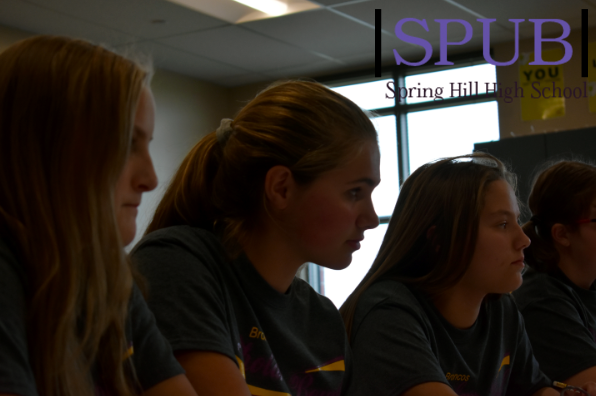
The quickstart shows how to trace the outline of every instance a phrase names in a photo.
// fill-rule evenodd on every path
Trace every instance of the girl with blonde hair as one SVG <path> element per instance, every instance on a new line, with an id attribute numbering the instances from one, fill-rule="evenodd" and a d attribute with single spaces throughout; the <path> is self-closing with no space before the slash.
<path id="1" fill-rule="evenodd" d="M 286 82 L 268 88 L 241 110 L 234 120 L 224 120 L 218 129 L 201 140 L 186 157 L 159 205 L 145 237 L 134 250 L 133 258 L 150 283 L 148 301 L 163 334 L 167 337 L 198 394 L 219 395 L 338 395 L 347 389 L 350 379 L 350 352 L 341 317 L 331 301 L 315 292 L 307 283 L 296 277 L 296 271 L 308 261 L 333 269 L 342 269 L 350 264 L 353 252 L 359 248 L 365 230 L 376 227 L 379 222 L 371 201 L 371 193 L 380 180 L 377 134 L 367 115 L 351 101 L 314 82 Z"/>
<path id="2" fill-rule="evenodd" d="M 527 264 L 532 268 L 524 275 L 524 285 L 513 294 L 524 317 L 528 334 L 541 369 L 548 375 L 574 385 L 596 380 L 596 264 L 596 206 L 596 166 L 576 161 L 561 161 L 550 165 L 536 176 L 529 198 L 529 206 L 533 218 L 522 227 L 533 243 L 525 252 Z"/>
<path id="3" fill-rule="evenodd" d="M 147 395 L 196 395 L 175 359 L 167 342 L 158 331 L 153 318 L 133 280 L 123 247 L 134 239 L 137 209 L 143 193 L 155 188 L 157 181 L 148 149 L 154 126 L 154 104 L 149 85 L 149 72 L 139 65 L 99 46 L 63 37 L 37 36 L 17 43 L 0 54 L 0 395 L 36 396 Z"/>
<path id="4" fill-rule="evenodd" d="M 518 224 L 519 210 L 514 189 L 516 181 L 499 160 L 487 154 L 476 154 L 444 159 L 428 164 L 417 170 L 405 181 L 379 252 L 370 270 L 341 308 L 353 350 L 355 380 L 348 394 L 360 396 L 429 396 L 481 395 L 490 396 L 559 395 L 551 386 L 551 381 L 540 371 L 524 328 L 523 321 L 509 293 L 521 285 L 524 266 L 523 250 L 531 243 Z M 589 384 L 592 395 L 596 395 L 596 384 Z"/>

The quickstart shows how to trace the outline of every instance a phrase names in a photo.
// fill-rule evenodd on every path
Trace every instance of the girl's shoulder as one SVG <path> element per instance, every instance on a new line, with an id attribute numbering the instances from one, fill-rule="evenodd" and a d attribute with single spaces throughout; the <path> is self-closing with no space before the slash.
<path id="1" fill-rule="evenodd" d="M 370 286 L 360 297 L 357 304 L 354 319 L 355 323 L 363 322 L 373 310 L 383 310 L 383 316 L 389 320 L 409 318 L 407 320 L 413 320 L 419 323 L 425 327 L 429 327 L 428 308 L 424 295 L 412 289 L 402 282 L 390 279 L 386 279 L 377 282 Z"/>
<path id="2" fill-rule="evenodd" d="M 298 277 L 295 277 L 291 287 L 296 298 L 302 301 L 303 305 L 308 305 L 320 310 L 331 312 L 338 314 L 338 309 L 329 298 L 319 293 L 306 281 Z"/>
<path id="3" fill-rule="evenodd" d="M 525 274 L 522 286 L 512 293 L 516 303 L 521 311 L 530 305 L 538 303 L 539 304 L 548 303 L 549 300 L 569 300 L 570 302 L 578 299 L 576 289 L 562 272 L 558 272 L 553 274 L 549 274 L 540 272 L 531 269 Z"/>
<path id="4" fill-rule="evenodd" d="M 221 243 L 218 237 L 210 231 L 197 227 L 186 225 L 178 225 L 160 229 L 152 232 L 144 236 L 133 249 L 131 253 L 144 246 L 150 244 L 170 243 L 180 247 L 192 250 L 197 249 L 212 248 L 221 249 Z"/>
<path id="5" fill-rule="evenodd" d="M 226 260 L 225 252 L 219 238 L 211 232 L 200 228 L 183 225 L 160 229 L 144 236 L 130 252 L 131 257 L 143 273 L 147 267 L 164 266 L 173 268 L 163 268 L 160 270 L 191 271 L 200 270 L 200 267 L 217 268 Z"/>
<path id="6" fill-rule="evenodd" d="M 418 308 L 422 308 L 420 301 L 423 296 L 403 283 L 392 279 L 385 279 L 377 282 L 370 286 L 362 295 L 359 300 L 358 305 L 359 306 L 371 308 L 378 305 L 400 305 L 410 306 Z"/>

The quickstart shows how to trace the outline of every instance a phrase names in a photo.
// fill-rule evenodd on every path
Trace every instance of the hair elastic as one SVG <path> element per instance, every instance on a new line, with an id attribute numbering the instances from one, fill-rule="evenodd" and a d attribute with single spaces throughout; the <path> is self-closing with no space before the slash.
<path id="1" fill-rule="evenodd" d="M 233 131 L 231 124 L 233 120 L 228 118 L 224 118 L 223 120 L 222 118 L 220 125 L 216 130 L 216 137 L 219 143 L 223 148 Z"/>

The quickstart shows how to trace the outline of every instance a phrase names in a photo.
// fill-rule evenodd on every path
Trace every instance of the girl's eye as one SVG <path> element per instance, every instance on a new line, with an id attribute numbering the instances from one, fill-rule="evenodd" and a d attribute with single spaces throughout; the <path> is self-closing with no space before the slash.
<path id="1" fill-rule="evenodd" d="M 499 226 L 500 227 L 504 229 L 505 227 L 506 229 L 507 223 L 508 222 L 502 222 L 504 223 L 500 223 Z"/>
<path id="2" fill-rule="evenodd" d="M 357 198 L 361 190 L 360 188 L 355 188 L 348 191 L 348 195 L 352 198 Z"/>

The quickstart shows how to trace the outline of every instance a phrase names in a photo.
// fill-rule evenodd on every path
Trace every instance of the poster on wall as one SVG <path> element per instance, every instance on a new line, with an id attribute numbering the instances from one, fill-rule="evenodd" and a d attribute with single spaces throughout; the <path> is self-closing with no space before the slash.
<path id="1" fill-rule="evenodd" d="M 534 53 L 523 53 L 519 60 L 519 80 L 524 92 L 521 102 L 521 112 L 523 121 L 537 120 L 543 120 L 553 118 L 565 116 L 565 98 L 562 93 L 564 89 L 564 78 L 562 65 L 530 65 L 534 60 Z M 562 49 L 551 49 L 553 50 L 542 51 L 542 58 L 546 61 L 557 61 L 564 57 Z"/>

